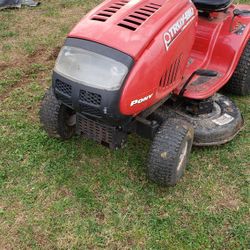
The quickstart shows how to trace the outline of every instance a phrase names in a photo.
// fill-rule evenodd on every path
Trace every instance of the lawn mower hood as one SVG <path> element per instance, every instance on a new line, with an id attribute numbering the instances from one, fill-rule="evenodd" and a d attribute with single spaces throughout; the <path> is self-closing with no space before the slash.
<path id="1" fill-rule="evenodd" d="M 116 121 L 121 121 L 129 117 L 135 116 L 171 93 L 177 86 L 188 60 L 189 53 L 194 42 L 197 17 L 197 12 L 192 2 L 188 0 L 153 0 L 107 0 L 93 10 L 77 24 L 75 28 L 70 32 L 57 60 L 53 77 L 53 85 L 56 96 L 63 101 L 65 105 L 72 107 L 76 111 L 89 116 Z M 161 88 L 162 79 L 166 70 L 171 66 L 172 70 L 170 82 L 167 87 Z"/>

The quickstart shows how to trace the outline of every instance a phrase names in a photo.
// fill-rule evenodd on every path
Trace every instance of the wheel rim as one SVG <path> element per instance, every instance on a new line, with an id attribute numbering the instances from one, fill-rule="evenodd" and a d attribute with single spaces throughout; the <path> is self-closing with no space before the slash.
<path id="1" fill-rule="evenodd" d="M 76 123 L 76 114 L 72 114 L 74 115 L 70 115 L 67 119 L 66 122 L 69 127 L 73 127 Z"/>
<path id="2" fill-rule="evenodd" d="M 177 169 L 177 173 L 179 173 L 181 171 L 183 164 L 185 160 L 188 149 L 188 141 L 186 141 L 184 146 L 181 152 L 179 159 L 179 163 Z"/>

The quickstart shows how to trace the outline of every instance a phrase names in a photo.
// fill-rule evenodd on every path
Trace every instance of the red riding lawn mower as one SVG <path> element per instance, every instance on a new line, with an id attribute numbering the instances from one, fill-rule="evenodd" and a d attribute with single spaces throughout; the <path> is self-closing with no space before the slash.
<path id="1" fill-rule="evenodd" d="M 128 134 L 134 132 L 142 136 L 153 140 L 149 155 L 147 170 L 149 179 L 161 185 L 175 185 L 184 173 L 192 145 L 201 146 L 220 145 L 232 140 L 242 128 L 244 123 L 240 111 L 228 97 L 216 93 L 222 88 L 234 94 L 243 95 L 250 94 L 250 5 L 234 5 L 231 0 L 107 0 L 89 13 L 69 34 L 59 55 L 54 69 L 52 86 L 43 98 L 40 114 L 41 122 L 49 136 L 64 139 L 68 139 L 77 134 L 96 141 L 113 149 L 124 147 Z"/>

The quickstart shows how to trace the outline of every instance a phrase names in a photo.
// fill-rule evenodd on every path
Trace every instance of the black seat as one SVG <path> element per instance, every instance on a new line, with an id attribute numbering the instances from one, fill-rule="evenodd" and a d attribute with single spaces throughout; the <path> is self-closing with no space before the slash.
<path id="1" fill-rule="evenodd" d="M 216 11 L 220 11 L 224 10 L 230 6 L 233 1 L 231 0 L 193 0 L 193 2 L 198 10 L 207 11 L 205 12 Z"/>

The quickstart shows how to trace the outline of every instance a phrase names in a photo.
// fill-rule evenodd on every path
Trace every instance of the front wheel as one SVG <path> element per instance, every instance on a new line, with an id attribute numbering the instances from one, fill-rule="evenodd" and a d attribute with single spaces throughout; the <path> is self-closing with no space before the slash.
<path id="1" fill-rule="evenodd" d="M 192 126 L 188 122 L 178 119 L 169 119 L 161 125 L 153 141 L 149 155 L 147 170 L 148 178 L 152 181 L 158 184 L 165 186 L 171 186 L 176 185 L 183 175 L 188 161 L 189 155 L 191 151 L 194 135 L 194 130 Z"/>
<path id="2" fill-rule="evenodd" d="M 75 134 L 76 126 L 76 116 L 74 111 L 57 100 L 55 96 L 52 88 L 50 88 L 45 95 L 43 99 L 41 104 L 40 115 L 40 120 L 43 127 L 50 137 L 55 138 L 59 138 L 64 140 L 69 139 Z"/>

